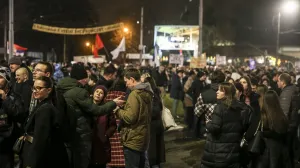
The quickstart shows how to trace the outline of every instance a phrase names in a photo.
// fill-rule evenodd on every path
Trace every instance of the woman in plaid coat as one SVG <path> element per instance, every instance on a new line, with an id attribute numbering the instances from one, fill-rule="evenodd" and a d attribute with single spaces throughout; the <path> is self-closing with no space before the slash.
<path id="1" fill-rule="evenodd" d="M 111 147 L 111 162 L 106 165 L 110 167 L 110 168 L 125 167 L 125 160 L 124 155 L 123 146 L 121 142 L 121 137 L 119 132 L 118 130 L 120 129 L 117 129 L 113 135 L 110 139 Z M 122 76 L 116 80 L 108 93 L 105 99 L 105 102 L 107 102 L 119 97 L 124 97 L 125 99 L 127 88 Z M 121 127 L 120 126 L 121 122 L 118 118 L 117 120 L 116 118 L 117 128 Z"/>

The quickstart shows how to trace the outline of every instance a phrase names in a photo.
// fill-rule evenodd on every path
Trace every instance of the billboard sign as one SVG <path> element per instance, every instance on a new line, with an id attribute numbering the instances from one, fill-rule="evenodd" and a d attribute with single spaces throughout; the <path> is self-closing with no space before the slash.
<path id="1" fill-rule="evenodd" d="M 155 26 L 154 39 L 154 46 L 158 45 L 160 50 L 197 50 L 198 46 L 197 48 L 199 37 L 199 26 L 175 26 L 157 25 L 159 26 Z"/>

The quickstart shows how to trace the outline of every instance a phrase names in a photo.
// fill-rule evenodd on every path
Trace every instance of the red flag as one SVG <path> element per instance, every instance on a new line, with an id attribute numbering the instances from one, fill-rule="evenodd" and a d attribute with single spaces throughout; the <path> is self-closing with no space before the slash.
<path id="1" fill-rule="evenodd" d="M 105 47 L 104 46 L 104 45 L 99 35 L 97 33 L 95 40 L 94 53 L 94 57 L 98 57 L 98 50 L 99 50 Z"/>

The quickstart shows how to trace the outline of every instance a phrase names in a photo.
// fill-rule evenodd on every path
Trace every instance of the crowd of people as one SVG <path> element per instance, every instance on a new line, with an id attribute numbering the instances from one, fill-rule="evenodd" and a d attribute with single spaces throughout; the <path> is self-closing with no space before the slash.
<path id="1" fill-rule="evenodd" d="M 160 92 L 150 74 L 146 73 L 141 74 L 138 69 L 131 67 L 117 67 L 109 63 L 101 68 L 91 64 L 76 63 L 72 65 L 64 65 L 46 62 L 39 62 L 32 64 L 25 64 L 20 57 L 13 57 L 8 62 L 2 61 L 0 69 L 0 92 L 1 96 L 0 121 L 0 168 L 20 167 L 25 168 L 45 168 L 49 167 L 64 168 L 68 167 L 89 168 L 104 168 L 108 166 L 112 168 L 159 167 L 161 163 L 165 162 L 165 154 L 163 134 L 162 111 L 163 107 Z"/>
<path id="2" fill-rule="evenodd" d="M 263 67 L 251 70 L 246 67 L 222 67 L 217 68 L 191 69 L 185 70 L 178 69 L 173 73 L 170 97 L 174 99 L 172 111 L 173 117 L 177 117 L 176 113 L 179 100 L 183 102 L 185 109 L 185 120 L 188 131 L 187 138 L 197 138 L 206 140 L 204 151 L 201 161 L 201 168 L 244 168 L 248 167 L 253 168 L 294 168 L 299 159 L 299 141 L 298 130 L 300 109 L 299 76 L 292 72 L 288 72 L 272 67 Z"/>
<path id="3" fill-rule="evenodd" d="M 8 62 L 0 61 L 0 168 L 10 168 L 14 167 L 27 168 L 69 167 L 76 168 L 116 168 L 120 167 L 133 168 L 151 168 L 160 167 L 165 161 L 164 127 L 162 115 L 164 107 L 163 100 L 168 92 L 173 100 L 171 112 L 174 119 L 179 118 L 177 111 L 180 102 L 184 103 L 184 119 L 186 126 L 186 139 L 205 139 L 206 143 L 201 161 L 201 168 L 294 168 L 297 161 L 299 144 L 298 134 L 300 102 L 299 86 L 300 82 L 295 73 L 282 71 L 274 67 L 263 67 L 252 70 L 246 67 L 210 67 L 199 69 L 168 67 L 160 66 L 156 68 L 127 65 L 120 65 L 106 64 L 102 65 L 77 63 L 71 64 L 65 64 L 42 62 L 27 64 L 18 57 L 13 57 Z"/>

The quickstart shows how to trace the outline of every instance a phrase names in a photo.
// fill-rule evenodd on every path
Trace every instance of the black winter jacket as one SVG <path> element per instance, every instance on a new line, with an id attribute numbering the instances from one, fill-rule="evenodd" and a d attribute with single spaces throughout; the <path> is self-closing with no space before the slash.
<path id="1" fill-rule="evenodd" d="M 218 102 L 212 115 L 212 121 L 208 122 L 207 125 L 208 134 L 206 142 L 202 159 L 202 163 L 204 167 L 221 168 L 228 167 L 232 165 L 238 165 L 240 161 L 240 142 L 244 133 L 249 122 L 249 108 L 245 108 L 244 104 L 235 100 L 234 100 L 229 108 L 221 102 Z"/>
<path id="2" fill-rule="evenodd" d="M 63 140 L 61 136 L 60 127 L 62 123 L 60 116 L 60 112 L 53 106 L 50 99 L 46 99 L 39 103 L 34 110 L 30 115 L 25 126 L 25 130 L 28 135 L 33 137 L 33 141 L 32 143 L 26 140 L 25 140 L 23 149 L 22 154 L 22 158 L 23 168 L 50 168 L 54 167 L 59 168 L 63 168 L 68 167 L 68 157 L 67 152 L 65 148 Z"/>

